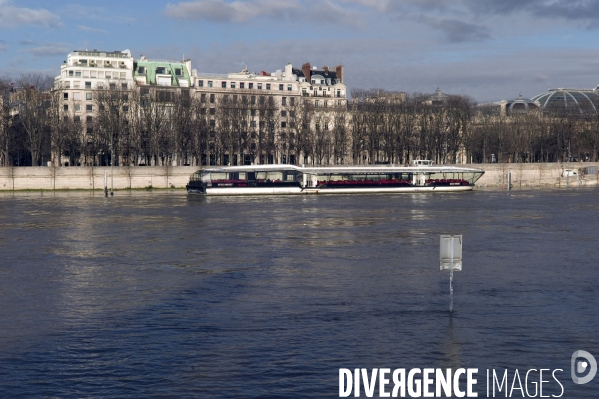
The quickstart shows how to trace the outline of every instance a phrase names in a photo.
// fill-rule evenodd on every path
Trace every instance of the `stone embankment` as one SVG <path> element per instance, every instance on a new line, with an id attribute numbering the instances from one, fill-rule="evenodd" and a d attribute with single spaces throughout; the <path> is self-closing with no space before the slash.
<path id="1" fill-rule="evenodd" d="M 480 164 L 464 165 L 464 166 L 482 169 L 486 172 L 477 182 L 477 188 L 483 189 L 488 188 L 498 189 L 503 189 L 507 188 L 508 180 L 508 172 L 511 176 L 511 184 L 513 189 L 563 187 L 596 186 L 598 182 L 597 167 L 599 163 L 595 162 L 573 162 L 571 163 L 522 163 Z M 594 173 L 588 174 L 584 172 L 594 167 Z M 563 176 L 566 174 L 570 174 L 570 176 Z M 572 175 L 574 171 L 577 175 Z"/>
<path id="2" fill-rule="evenodd" d="M 471 164 L 462 166 L 484 169 L 485 173 L 477 183 L 478 189 L 507 189 L 507 174 L 511 172 L 511 181 L 513 189 L 541 187 L 563 187 L 594 186 L 598 184 L 598 174 L 581 174 L 586 167 L 598 167 L 599 163 L 579 163 L 489 164 Z M 109 189 L 111 185 L 111 167 L 0 167 L 0 191 L 21 190 L 53 190 L 80 189 L 84 190 L 103 189 L 106 172 Z M 158 167 L 113 167 L 113 179 L 114 189 L 173 188 L 184 188 L 188 181 L 190 175 L 199 168 L 192 166 L 176 166 Z M 575 171 L 578 175 L 564 177 L 565 170 Z"/>

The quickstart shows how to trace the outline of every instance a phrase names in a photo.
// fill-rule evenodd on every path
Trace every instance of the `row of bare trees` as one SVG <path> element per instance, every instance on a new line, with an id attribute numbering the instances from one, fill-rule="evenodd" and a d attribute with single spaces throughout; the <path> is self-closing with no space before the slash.
<path id="1" fill-rule="evenodd" d="M 379 90 L 353 90 L 350 105 L 337 101 L 317 101 L 312 97 L 273 97 L 257 91 L 241 95 L 194 94 L 190 89 L 143 87 L 123 91 L 113 84 L 105 89 L 85 92 L 83 99 L 66 99 L 62 90 L 50 90 L 53 80 L 43 75 L 22 75 L 13 85 L 7 78 L 0 78 L 0 164 L 5 165 L 41 165 L 50 160 L 70 165 L 106 165 L 113 161 L 115 165 L 204 165 L 262 163 L 361 164 L 386 163 L 404 164 L 413 159 L 431 159 L 438 163 L 475 162 L 542 162 L 574 159 L 596 160 L 599 140 L 599 118 L 595 112 L 571 112 L 566 109 L 503 115 L 497 106 L 478 106 L 467 96 L 447 96 L 441 99 L 421 94 L 409 94 Z"/>

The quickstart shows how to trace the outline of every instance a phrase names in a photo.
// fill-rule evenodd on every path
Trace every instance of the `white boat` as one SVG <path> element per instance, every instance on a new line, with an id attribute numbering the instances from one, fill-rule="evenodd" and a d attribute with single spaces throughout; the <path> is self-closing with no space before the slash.
<path id="1" fill-rule="evenodd" d="M 211 167 L 199 170 L 191 176 L 187 188 L 188 193 L 210 195 L 252 195 L 333 194 L 376 193 L 396 193 L 442 191 L 471 191 L 475 183 L 483 174 L 484 170 L 451 166 L 433 166 L 431 161 L 414 161 L 414 166 L 394 166 L 390 165 L 362 166 L 311 167 L 288 165 L 258 165 Z"/>

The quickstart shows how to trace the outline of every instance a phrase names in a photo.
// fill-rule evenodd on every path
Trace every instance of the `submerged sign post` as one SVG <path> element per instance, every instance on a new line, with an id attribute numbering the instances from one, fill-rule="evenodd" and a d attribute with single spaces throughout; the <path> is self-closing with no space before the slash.
<path id="1" fill-rule="evenodd" d="M 452 314 L 453 311 L 453 271 L 462 271 L 462 235 L 440 235 L 440 271 L 450 271 L 450 307 L 449 309 Z"/>

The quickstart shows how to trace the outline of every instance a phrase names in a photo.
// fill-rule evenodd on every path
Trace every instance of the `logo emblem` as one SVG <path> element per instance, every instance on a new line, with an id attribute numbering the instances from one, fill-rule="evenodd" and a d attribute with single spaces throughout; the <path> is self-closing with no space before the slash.
<path id="1" fill-rule="evenodd" d="M 571 364 L 571 376 L 574 383 L 579 384 L 585 384 L 591 381 L 595 376 L 597 372 L 597 361 L 590 353 L 583 350 L 579 350 L 572 353 Z M 577 374 L 581 374 L 585 372 L 588 368 L 588 374 L 583 377 L 578 377 Z M 583 358 L 586 360 L 581 360 Z"/>

